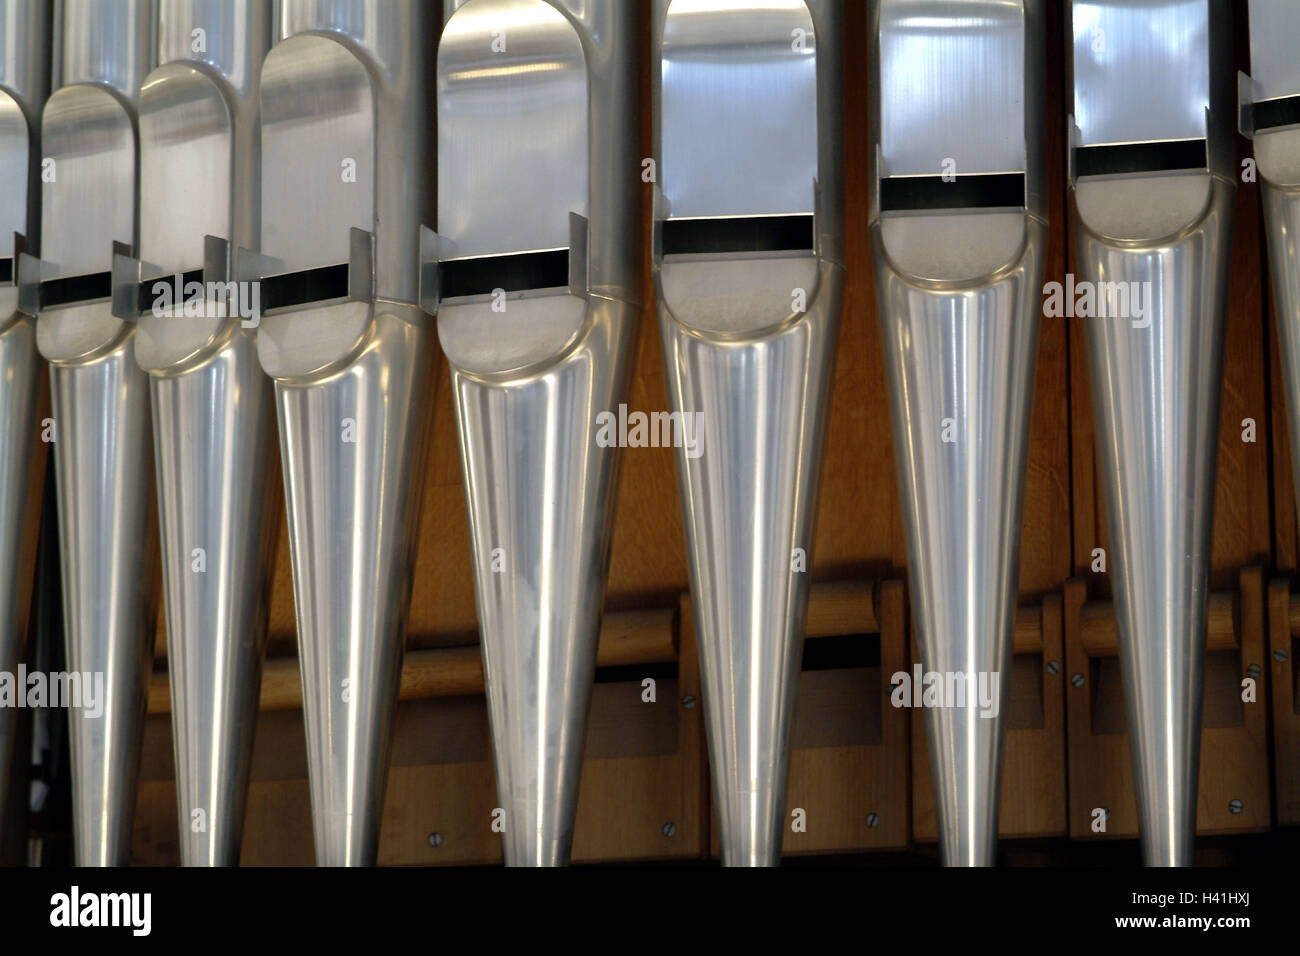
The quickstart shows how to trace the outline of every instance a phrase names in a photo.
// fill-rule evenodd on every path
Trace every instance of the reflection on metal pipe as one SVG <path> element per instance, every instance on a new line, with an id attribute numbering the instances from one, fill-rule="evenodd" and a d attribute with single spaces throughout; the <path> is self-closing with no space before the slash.
<path id="1" fill-rule="evenodd" d="M 1205 637 L 1207 577 L 1210 557 L 1226 290 L 1236 170 L 1233 131 L 1230 9 L 1225 0 L 1073 0 L 1073 90 L 1070 161 L 1080 291 L 1073 310 L 1085 320 L 1100 476 L 1108 522 L 1123 679 L 1144 861 L 1149 865 L 1184 865 L 1192 863 L 1196 820 Z"/>
<path id="2" fill-rule="evenodd" d="M 0 67 L 0 195 L 0 674 L 14 674 L 24 655 L 45 455 L 36 422 L 39 369 L 34 320 L 18 311 L 18 291 L 14 284 L 16 260 L 15 235 L 33 249 L 38 248 L 39 202 L 40 193 L 38 127 L 40 112 L 48 93 L 51 6 L 42 0 L 0 0 Z M 5 819 L 17 716 L 16 708 L 0 705 L 0 829 Z"/>
<path id="3" fill-rule="evenodd" d="M 1287 399 L 1289 432 L 1296 477 L 1300 479 L 1300 57 L 1295 48 L 1300 35 L 1300 6 L 1290 0 L 1250 0 L 1251 77 L 1243 77 L 1241 93 L 1241 131 L 1254 139 L 1255 158 L 1261 187 Z M 1294 490 L 1300 502 L 1300 482 Z"/>
<path id="4" fill-rule="evenodd" d="M 430 219 L 428 87 L 436 18 L 420 0 L 281 0 L 280 41 L 267 56 L 261 77 L 261 253 L 240 253 L 239 279 L 261 279 L 257 357 L 275 384 L 297 618 L 316 857 L 320 865 L 370 865 L 376 860 L 422 490 L 432 383 L 432 329 L 418 307 L 419 226 Z"/>
<path id="5" fill-rule="evenodd" d="M 964 679 L 965 700 L 943 699 L 925 713 L 942 859 L 946 865 L 991 865 L 995 862 L 1004 724 L 1017 592 L 1019 534 L 1047 233 L 1044 194 L 1042 18 L 1038 0 L 933 3 L 928 0 L 877 0 L 872 23 L 873 141 L 878 180 L 873 192 L 872 235 L 920 664 L 924 673 Z"/>
<path id="6" fill-rule="evenodd" d="M 131 251 L 137 242 L 137 96 L 154 56 L 155 3 L 145 0 L 64 0 L 57 18 L 62 75 L 43 112 L 42 246 L 40 260 L 26 254 L 19 258 L 20 309 L 37 316 L 37 347 L 50 363 L 67 664 L 90 689 L 102 686 L 102 715 L 94 717 L 90 708 L 70 708 L 75 861 L 80 865 L 121 865 L 128 857 L 153 644 L 156 566 L 147 378 L 135 361 L 136 329 L 111 313 L 111 270 L 115 251 Z"/>
<path id="7" fill-rule="evenodd" d="M 137 324 L 134 358 L 150 376 L 166 612 L 181 859 L 184 865 L 235 865 L 238 861 L 266 632 L 267 592 L 279 497 L 267 484 L 275 450 L 270 383 L 257 363 L 248 291 L 225 286 L 233 277 L 231 249 L 258 245 L 258 164 L 256 113 L 259 68 L 270 42 L 270 0 L 160 0 L 159 68 L 150 73 L 140 92 L 140 259 L 118 256 L 114 265 L 115 313 Z"/>
<path id="8" fill-rule="evenodd" d="M 657 0 L 656 13 L 655 125 L 660 188 L 656 191 L 655 276 L 670 396 L 686 441 L 675 441 L 695 605 L 712 778 L 724 865 L 775 865 L 780 859 L 792 714 L 799 678 L 823 440 L 844 285 L 841 183 L 840 3 L 797 0 L 719 6 L 709 0 Z"/>
<path id="9" fill-rule="evenodd" d="M 505 813 L 504 856 L 508 865 L 562 865 L 569 861 L 608 559 L 617 450 L 597 440 L 598 423 L 626 394 L 639 307 L 637 98 L 639 77 L 636 6 L 620 0 L 450 0 L 438 58 L 440 229 L 427 235 L 425 306 L 438 314 L 439 338 L 450 364 L 466 492 L 499 797 Z"/>

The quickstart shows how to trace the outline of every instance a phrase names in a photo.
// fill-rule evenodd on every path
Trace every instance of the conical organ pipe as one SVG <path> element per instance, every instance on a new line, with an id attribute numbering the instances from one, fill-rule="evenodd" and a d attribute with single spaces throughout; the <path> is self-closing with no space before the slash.
<path id="1" fill-rule="evenodd" d="M 1047 236 L 1043 134 L 1043 12 L 1038 2 L 880 0 L 873 6 L 873 149 L 879 160 L 871 227 L 920 666 L 962 693 L 925 709 L 925 720 L 942 859 L 946 865 L 991 865 L 995 862 L 1005 721 L 1017 593 L 1019 537 Z"/>
<path id="2" fill-rule="evenodd" d="M 670 396 L 680 433 L 675 440 L 699 646 L 711 774 L 724 865 L 776 865 L 781 852 L 792 716 L 799 680 L 821 461 L 844 287 L 841 169 L 841 4 L 814 0 L 728 5 L 724 10 L 706 0 L 656 2 L 655 129 L 659 182 L 656 192 L 655 279 Z"/>
<path id="3" fill-rule="evenodd" d="M 1084 316 L 1100 482 L 1108 522 L 1111 571 L 1143 857 L 1147 865 L 1186 865 L 1192 863 L 1196 822 L 1208 575 L 1211 547 L 1226 295 L 1236 173 L 1233 127 L 1230 8 L 1227 2 L 1075 0 L 1071 7 L 1073 61 L 1070 184 L 1078 278 L 1094 291 L 1095 314 Z"/>
<path id="4" fill-rule="evenodd" d="M 598 440 L 600 416 L 615 412 L 627 393 L 640 304 L 638 212 L 641 161 L 636 122 L 640 62 L 636 6 L 615 0 L 450 0 L 438 56 L 439 208 L 438 232 L 426 235 L 427 308 L 438 313 L 438 334 L 449 363 L 468 508 L 477 602 L 507 865 L 565 865 L 570 860 L 584 742 L 608 564 L 618 449 Z"/>

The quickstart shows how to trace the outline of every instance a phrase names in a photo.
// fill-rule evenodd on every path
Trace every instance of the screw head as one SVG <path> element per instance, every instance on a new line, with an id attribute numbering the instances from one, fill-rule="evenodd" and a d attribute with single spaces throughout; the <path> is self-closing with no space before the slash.
<path id="1" fill-rule="evenodd" d="M 1047 663 L 1047 672 L 1052 675 L 1057 674 L 1060 670 L 1060 662 L 1053 660 Z"/>
<path id="2" fill-rule="evenodd" d="M 872 812 L 867 815 L 866 821 L 869 828 L 877 828 L 879 825 L 879 816 L 874 812 Z"/>
<path id="3" fill-rule="evenodd" d="M 1232 799 L 1229 804 L 1230 812 L 1235 815 L 1242 813 L 1244 807 L 1243 802 L 1239 799 Z"/>
<path id="4" fill-rule="evenodd" d="M 682 698 L 682 704 L 685 708 L 689 709 L 693 708 L 696 702 L 696 697 L 689 695 Z"/>
<path id="5" fill-rule="evenodd" d="M 670 838 L 674 836 L 676 832 L 676 828 L 674 822 L 668 822 L 663 825 L 662 829 L 663 835 Z"/>
<path id="6" fill-rule="evenodd" d="M 1077 673 L 1072 676 L 1071 681 L 1072 687 L 1079 688 L 1083 687 L 1086 681 L 1085 677 L 1081 673 Z"/>
<path id="7" fill-rule="evenodd" d="M 437 832 L 431 832 L 427 839 L 430 847 L 439 847 L 443 841 L 443 838 L 441 834 Z"/>
<path id="8" fill-rule="evenodd" d="M 1261 669 L 1259 665 L 1255 664 L 1252 664 L 1248 666 L 1246 673 L 1250 678 L 1258 678 L 1261 673 Z"/>
<path id="9" fill-rule="evenodd" d="M 1278 648 L 1274 651 L 1273 656 L 1274 660 L 1280 663 L 1288 660 L 1288 651 L 1284 648 Z"/>

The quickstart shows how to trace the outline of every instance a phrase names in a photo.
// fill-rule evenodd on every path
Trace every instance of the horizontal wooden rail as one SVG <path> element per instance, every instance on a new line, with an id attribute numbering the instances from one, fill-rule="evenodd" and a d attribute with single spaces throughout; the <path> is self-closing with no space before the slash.
<path id="1" fill-rule="evenodd" d="M 597 667 L 614 667 L 672 662 L 678 658 L 678 632 L 674 608 L 607 613 L 604 617 L 597 658 Z M 405 653 L 398 698 L 404 700 L 480 694 L 485 690 L 480 647 L 476 644 L 446 648 L 411 650 Z M 808 638 L 879 632 L 875 582 L 864 578 L 814 583 L 810 594 L 806 631 Z M 291 710 L 301 707 L 301 684 L 297 657 L 268 658 L 264 666 L 260 704 L 261 710 Z M 168 676 L 164 665 L 153 673 L 147 710 L 151 714 L 169 714 L 171 705 Z"/>
<path id="2" fill-rule="evenodd" d="M 606 667 L 671 662 L 677 659 L 677 631 L 672 608 L 612 613 L 605 615 L 598 648 L 597 666 Z M 477 644 L 447 648 L 412 650 L 405 653 L 398 698 L 404 700 L 479 694 L 484 692 L 481 649 Z M 260 704 L 261 710 L 291 710 L 301 707 L 301 685 L 297 657 L 280 657 L 267 660 L 264 667 Z M 165 669 L 155 671 L 151 682 L 148 707 L 149 714 L 168 714 L 171 707 L 168 677 Z"/>
<path id="3" fill-rule="evenodd" d="M 1090 601 L 1084 603 L 1080 613 L 1081 641 L 1084 650 L 1089 657 L 1106 657 L 1118 655 L 1118 630 L 1112 602 Z M 1207 626 L 1207 649 L 1213 651 L 1239 649 L 1239 643 L 1234 620 L 1234 604 L 1237 592 L 1212 592 L 1208 601 Z"/>

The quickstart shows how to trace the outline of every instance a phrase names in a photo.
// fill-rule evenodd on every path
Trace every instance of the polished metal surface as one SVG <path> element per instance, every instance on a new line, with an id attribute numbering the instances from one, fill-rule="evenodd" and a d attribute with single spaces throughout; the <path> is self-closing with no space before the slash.
<path id="1" fill-rule="evenodd" d="M 655 4 L 654 124 L 662 192 L 657 193 L 655 277 L 672 412 L 697 425 L 697 446 L 676 441 L 699 649 L 712 782 L 724 865 L 776 865 L 781 853 L 791 723 L 800 670 L 825 422 L 843 294 L 840 3 L 795 1 L 723 4 L 694 0 Z M 700 226 L 727 229 L 742 221 L 761 225 L 776 215 L 812 219 L 805 248 L 771 247 L 719 252 L 694 243 L 664 255 L 664 231 Z"/>
<path id="2" fill-rule="evenodd" d="M 10 283 L 0 283 L 0 673 L 15 673 L 24 653 L 40 508 L 34 503 L 41 487 L 46 455 L 38 440 L 37 401 L 40 374 L 33 319 L 17 311 L 17 289 Z M 0 258 L 13 267 L 15 233 L 34 245 L 39 239 L 39 168 L 38 129 L 40 112 L 48 93 L 51 5 L 40 0 L 0 0 L 0 184 Z M 6 818 L 6 799 L 11 790 L 9 772 L 13 758 L 17 711 L 12 707 L 0 707 L 0 830 Z"/>
<path id="3" fill-rule="evenodd" d="M 1254 138 L 1254 151 L 1261 187 L 1284 378 L 1293 462 L 1300 454 L 1300 127 L 1290 126 L 1243 131 Z M 1300 6 L 1286 0 L 1252 0 L 1250 7 L 1251 80 L 1250 89 L 1253 104 L 1300 95 L 1300 60 L 1294 46 L 1300 34 Z M 1300 502 L 1300 483 L 1294 490 Z"/>
<path id="4" fill-rule="evenodd" d="M 147 379 L 134 360 L 134 327 L 112 316 L 111 303 L 91 291 L 41 308 L 35 332 L 40 353 L 50 362 L 67 668 L 103 680 L 103 715 L 70 709 L 75 858 L 81 865 L 113 865 L 127 862 L 155 625 L 156 567 Z M 39 261 L 20 262 L 20 274 L 35 281 L 109 275 L 116 242 L 132 249 L 137 241 L 137 100 L 140 83 L 152 64 L 156 12 L 154 3 L 141 0 L 64 0 L 56 20 L 62 87 L 49 97 L 42 118 L 42 152 L 52 175 L 42 191 L 42 242 Z"/>
<path id="5" fill-rule="evenodd" d="M 1205 135 L 1205 108 L 1210 96 L 1210 73 L 1205 69 L 1211 40 L 1205 0 L 1076 0 L 1071 4 L 1074 83 L 1074 119 L 1084 144 L 1111 144 L 1200 138 Z M 1112 94 L 1116 83 L 1115 72 L 1122 69 L 1129 96 L 1122 99 Z"/>
<path id="6" fill-rule="evenodd" d="M 707 0 L 680 0 L 669 5 L 666 17 L 660 12 L 660 132 L 662 155 L 673 160 L 664 170 L 662 187 L 669 212 L 674 217 L 718 217 L 811 212 L 818 169 L 817 112 L 806 108 L 817 100 L 817 52 L 811 13 L 802 1 L 718 3 Z M 779 116 L 763 121 L 756 110 L 769 103 Z M 802 50 L 795 50 L 797 30 L 808 36 Z M 741 108 L 720 108 L 725 102 Z"/>
<path id="7" fill-rule="evenodd" d="M 431 221 L 431 125 L 428 113 L 436 16 L 430 4 L 413 0 L 281 0 L 278 42 L 263 64 L 260 101 L 262 222 L 257 271 L 264 293 L 280 275 L 330 267 L 346 268 L 347 288 L 313 288 L 296 302 L 264 304 L 256 339 L 262 368 L 274 378 L 295 596 L 316 856 L 320 865 L 370 865 L 377 857 L 390 741 L 411 587 L 433 382 L 432 324 L 419 310 L 419 226 Z"/>
<path id="8" fill-rule="evenodd" d="M 569 241 L 569 211 L 587 214 L 589 141 L 586 66 L 582 42 L 560 9 L 528 0 L 499 0 L 489 4 L 470 3 L 448 20 L 440 44 L 437 92 L 440 119 L 439 180 L 458 184 L 457 200 L 440 205 L 439 233 L 450 244 L 445 254 L 458 258 L 566 248 Z M 506 30 L 506 52 L 493 52 L 491 40 L 493 30 Z M 503 189 L 502 165 L 509 162 L 511 189 Z M 509 57 L 510 67 L 502 68 L 502 57 Z"/>
<path id="9" fill-rule="evenodd" d="M 1026 111 L 1024 4 L 994 0 L 906 0 L 877 3 L 871 29 L 875 32 L 878 56 L 872 67 L 880 85 L 879 145 L 882 164 L 881 177 L 939 175 L 945 158 L 952 158 L 958 175 L 1025 171 Z"/>
<path id="10" fill-rule="evenodd" d="M 608 559 L 618 450 L 596 441 L 599 416 L 625 402 L 639 311 L 638 209 L 640 160 L 635 106 L 640 64 L 635 6 L 614 0 L 472 0 L 449 3 L 437 67 L 440 190 L 436 269 L 442 278 L 480 258 L 485 284 L 437 298 L 439 340 L 449 360 L 470 523 L 474 571 L 499 798 L 505 813 L 504 854 L 507 865 L 563 865 L 569 861 Z M 511 281 L 513 253 L 559 251 L 568 269 L 553 279 Z M 505 48 L 493 52 L 495 35 L 505 36 Z"/>
<path id="11" fill-rule="evenodd" d="M 948 866 L 988 866 L 996 861 L 999 798 L 1019 565 L 1019 535 L 1048 227 L 1043 202 L 1043 22 L 1040 2 L 881 0 L 873 5 L 872 46 L 878 93 L 871 103 L 883 179 L 925 175 L 938 196 L 933 207 L 883 209 L 876 189 L 871 232 L 906 537 L 918 663 L 927 674 L 962 675 L 971 696 L 925 708 L 925 721 L 942 860 Z M 945 161 L 957 175 L 1018 174 L 1016 195 L 1009 206 L 959 205 L 957 187 L 942 179 Z M 987 204 L 987 193 L 970 201 Z"/>
<path id="12" fill-rule="evenodd" d="M 1085 148 L 1124 139 L 1141 145 L 1173 136 L 1206 140 L 1204 168 L 1170 169 L 1153 163 L 1131 171 L 1077 177 L 1071 184 L 1080 281 L 1135 284 L 1146 303 L 1139 315 L 1115 315 L 1118 292 L 1097 293 L 1111 305 L 1110 316 L 1085 319 L 1101 489 L 1108 519 L 1111 575 L 1119 628 L 1120 652 L 1144 861 L 1149 865 L 1188 865 L 1194 857 L 1208 574 L 1210 560 L 1226 290 L 1236 166 L 1232 131 L 1229 5 L 1218 0 L 1149 2 L 1073 3 L 1075 146 Z M 1099 53 L 1092 31 L 1098 21 L 1106 33 Z M 1143 97 L 1134 97 L 1134 76 L 1142 77 Z M 1138 42 L 1157 35 L 1169 38 L 1163 43 Z"/>
<path id="13" fill-rule="evenodd" d="M 180 852 L 182 865 L 232 865 L 238 862 L 266 635 L 268 592 L 280 496 L 274 482 L 275 441 L 271 383 L 257 363 L 254 332 L 237 316 L 212 308 L 190 315 L 144 313 L 139 317 L 134 357 L 150 375 L 177 790 Z M 159 67 L 149 74 L 140 92 L 140 258 L 170 286 L 173 275 L 205 267 L 205 237 L 218 237 L 239 248 L 257 245 L 260 176 L 256 118 L 259 68 L 271 40 L 270 0 L 160 0 Z M 228 270 L 204 279 L 223 282 L 235 278 Z"/>
<path id="14" fill-rule="evenodd" d="M 84 709 L 69 709 L 73 802 L 73 842 L 78 866 L 125 865 L 129 855 L 153 647 L 156 601 L 156 523 L 153 506 L 148 386 L 132 355 L 132 338 L 128 335 L 106 354 L 86 364 L 51 363 L 51 391 L 57 435 L 53 453 L 57 480 L 67 670 L 87 675 L 103 675 L 102 715 L 96 717 Z"/>

